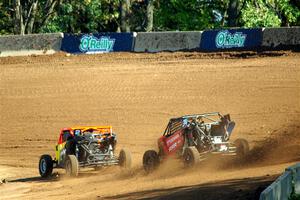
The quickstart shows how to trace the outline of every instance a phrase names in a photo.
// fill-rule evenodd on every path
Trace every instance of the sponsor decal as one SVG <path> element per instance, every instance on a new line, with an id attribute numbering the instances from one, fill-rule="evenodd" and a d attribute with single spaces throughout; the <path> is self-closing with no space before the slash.
<path id="1" fill-rule="evenodd" d="M 168 146 L 172 143 L 176 141 L 179 137 L 179 134 L 177 134 L 175 135 L 168 140 L 166 141 L 168 142 L 166 142 Z"/>
<path id="2" fill-rule="evenodd" d="M 80 43 L 79 48 L 81 52 L 108 52 L 112 51 L 115 43 L 115 39 L 111 39 L 110 37 L 104 36 L 103 36 L 99 38 L 95 37 L 92 35 L 85 35 L 80 39 Z"/>
<path id="3" fill-rule="evenodd" d="M 170 152 L 176 148 L 177 147 L 177 143 L 175 143 L 171 145 L 168 150 Z"/>
<path id="4" fill-rule="evenodd" d="M 180 134 L 180 132 L 178 132 L 178 133 L 168 140 L 166 142 L 168 147 L 168 151 L 170 152 L 177 148 L 177 146 L 181 144 L 182 142 Z"/>
<path id="5" fill-rule="evenodd" d="M 228 31 L 226 30 L 225 30 L 218 32 L 215 39 L 216 47 L 219 48 L 227 48 L 240 47 L 244 47 L 244 45 L 246 38 L 247 35 L 242 33 L 243 32 L 236 32 L 232 34 Z"/>

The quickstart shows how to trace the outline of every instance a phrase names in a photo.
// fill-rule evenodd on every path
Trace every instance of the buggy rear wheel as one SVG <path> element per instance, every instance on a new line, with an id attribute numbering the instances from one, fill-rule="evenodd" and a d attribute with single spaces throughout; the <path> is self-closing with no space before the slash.
<path id="1" fill-rule="evenodd" d="M 149 150 L 145 152 L 143 156 L 143 165 L 144 169 L 147 173 L 151 173 L 153 171 L 157 168 L 158 168 L 159 164 L 160 164 L 159 157 L 156 151 L 154 150 Z"/>
<path id="2" fill-rule="evenodd" d="M 127 169 L 131 167 L 131 155 L 130 151 L 129 151 L 126 149 L 121 149 L 120 153 L 119 154 L 119 165 L 122 167 Z"/>
<path id="3" fill-rule="evenodd" d="M 39 172 L 42 178 L 47 178 L 52 174 L 53 168 L 53 163 L 52 159 L 50 155 L 43 155 L 40 157 L 39 164 Z"/>
<path id="4" fill-rule="evenodd" d="M 196 147 L 192 146 L 190 147 L 185 148 L 183 155 L 183 160 L 185 168 L 186 167 L 190 167 L 195 165 L 196 164 L 200 162 L 200 156 L 198 151 Z"/>
<path id="5" fill-rule="evenodd" d="M 65 163 L 66 174 L 69 176 L 78 176 L 79 167 L 78 162 L 78 161 L 75 155 L 68 155 Z"/>
<path id="6" fill-rule="evenodd" d="M 237 138 L 234 142 L 236 149 L 236 153 L 239 158 L 241 158 L 248 154 L 249 150 L 249 145 L 247 141 L 247 140 L 240 138 L 238 140 Z"/>

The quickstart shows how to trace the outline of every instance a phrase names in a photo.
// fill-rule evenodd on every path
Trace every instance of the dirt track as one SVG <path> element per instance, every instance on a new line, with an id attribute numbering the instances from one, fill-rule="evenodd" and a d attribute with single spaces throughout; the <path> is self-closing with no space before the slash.
<path id="1" fill-rule="evenodd" d="M 255 196 L 254 189 L 260 185 L 266 185 L 289 165 L 300 160 L 300 53 L 281 52 L 257 56 L 253 53 L 237 54 L 163 53 L 157 54 L 116 54 L 69 56 L 62 54 L 51 56 L 0 58 L 0 179 L 8 179 L 8 183 L 0 185 L 0 199 L 56 199 L 62 195 L 67 195 L 67 199 L 94 199 L 99 198 L 116 199 L 159 198 L 182 199 L 182 195 L 190 199 L 202 197 L 206 199 L 250 199 Z M 233 161 L 212 160 L 188 172 L 176 161 L 164 164 L 159 171 L 151 175 L 146 176 L 141 168 L 141 159 L 144 151 L 150 148 L 155 148 L 156 140 L 165 128 L 169 118 L 186 114 L 208 112 L 212 111 L 229 112 L 237 124 L 233 138 L 242 137 L 248 139 L 253 150 L 245 162 L 238 164 Z M 124 172 L 116 167 L 104 169 L 100 171 L 85 171 L 76 179 L 65 178 L 63 170 L 58 170 L 59 176 L 47 181 L 40 180 L 37 168 L 39 156 L 45 153 L 54 154 L 54 148 L 60 128 L 78 125 L 107 125 L 112 125 L 118 134 L 119 148 L 124 147 L 130 148 L 135 163 L 131 172 Z M 237 192 L 242 193 L 247 196 L 237 196 Z M 217 192 L 224 187 L 224 192 Z"/>

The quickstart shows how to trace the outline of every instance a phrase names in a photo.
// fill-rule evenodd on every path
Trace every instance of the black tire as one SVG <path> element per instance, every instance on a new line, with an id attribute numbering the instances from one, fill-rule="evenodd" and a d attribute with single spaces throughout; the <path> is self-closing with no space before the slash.
<path id="1" fill-rule="evenodd" d="M 157 169 L 160 163 L 159 158 L 159 156 L 155 150 L 149 150 L 145 152 L 143 156 L 143 167 L 146 172 L 149 173 L 153 172 L 156 168 Z"/>
<path id="2" fill-rule="evenodd" d="M 68 155 L 66 160 L 65 163 L 66 174 L 69 176 L 78 176 L 79 166 L 78 161 L 75 155 Z"/>
<path id="3" fill-rule="evenodd" d="M 53 169 L 53 163 L 52 159 L 50 155 L 43 155 L 40 157 L 39 164 L 39 172 L 42 178 L 49 178 L 47 177 L 51 176 Z"/>
<path id="4" fill-rule="evenodd" d="M 131 166 L 131 154 L 129 150 L 125 149 L 121 149 L 120 153 L 119 154 L 119 164 L 122 168 L 129 169 Z"/>
<path id="5" fill-rule="evenodd" d="M 240 138 L 238 140 L 237 138 L 234 142 L 236 149 L 236 153 L 239 158 L 241 158 L 247 155 L 249 151 L 249 145 L 247 141 L 247 140 Z"/>
<path id="6" fill-rule="evenodd" d="M 185 168 L 186 167 L 191 167 L 200 162 L 200 156 L 198 151 L 196 147 L 192 146 L 190 147 L 185 148 L 183 155 L 183 160 Z"/>

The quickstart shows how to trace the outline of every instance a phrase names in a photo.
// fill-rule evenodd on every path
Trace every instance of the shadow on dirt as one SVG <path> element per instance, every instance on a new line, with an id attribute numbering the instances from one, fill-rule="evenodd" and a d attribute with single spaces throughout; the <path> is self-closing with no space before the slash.
<path id="1" fill-rule="evenodd" d="M 21 183 L 30 182 L 52 182 L 59 181 L 60 179 L 60 178 L 57 174 L 53 174 L 53 175 L 47 178 L 43 178 L 39 176 L 33 177 L 17 178 L 19 179 L 8 180 L 8 182 L 12 183 L 23 182 Z"/>
<path id="2" fill-rule="evenodd" d="M 175 200 L 179 199 L 192 200 L 196 199 L 199 200 L 216 200 L 214 199 L 231 200 L 239 199 L 248 200 L 254 200 L 259 199 L 259 194 L 279 176 L 266 176 L 253 178 L 237 179 L 220 182 L 216 182 L 212 183 L 195 185 L 191 186 L 176 187 L 168 189 L 161 189 L 151 190 L 120 195 L 108 197 L 98 197 L 98 199 L 116 199 L 120 200 L 135 199 L 143 199 L 148 200 L 152 199 L 159 200 L 166 200 L 170 199 Z"/>

